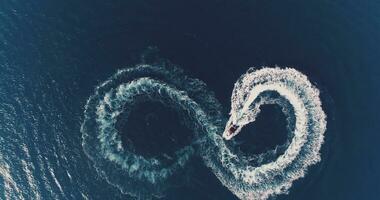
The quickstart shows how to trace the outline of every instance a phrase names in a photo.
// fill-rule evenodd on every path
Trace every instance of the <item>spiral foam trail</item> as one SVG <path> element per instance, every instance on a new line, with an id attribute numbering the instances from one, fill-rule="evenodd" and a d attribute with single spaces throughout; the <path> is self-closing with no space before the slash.
<path id="1" fill-rule="evenodd" d="M 118 71 L 115 75 L 96 88 L 94 95 L 89 98 L 85 109 L 85 119 L 82 125 L 83 141 L 83 146 L 86 153 L 93 162 L 96 169 L 109 183 L 119 188 L 121 192 L 144 199 L 153 196 L 162 196 L 164 191 L 172 185 L 185 167 L 195 152 L 193 143 L 186 146 L 175 152 L 174 162 L 170 164 L 164 163 L 155 157 L 149 158 L 136 154 L 133 147 L 123 145 L 119 133 L 115 126 L 119 115 L 123 113 L 127 120 L 131 110 L 141 101 L 157 101 L 170 107 L 182 114 L 184 124 L 196 133 L 201 133 L 204 126 L 202 120 L 206 115 L 220 116 L 220 107 L 213 95 L 205 89 L 205 84 L 201 81 L 184 76 L 180 70 L 174 67 L 169 68 L 147 65 L 139 65 L 135 67 Z M 200 138 L 195 136 L 195 140 Z"/>
<path id="2" fill-rule="evenodd" d="M 312 85 L 306 76 L 294 69 L 288 68 L 283 69 L 277 68 L 263 68 L 257 71 L 250 69 L 246 74 L 242 75 L 236 83 L 232 94 L 230 118 L 223 133 L 223 137 L 228 140 L 239 133 L 242 127 L 249 123 L 254 122 L 260 111 L 260 106 L 264 104 L 277 104 L 282 101 L 273 100 L 264 93 L 275 93 L 290 104 L 282 104 L 279 106 L 290 105 L 291 107 L 285 108 L 285 112 L 292 110 L 294 118 L 294 128 L 291 133 L 292 137 L 290 143 L 284 153 L 270 162 L 256 166 L 251 164 L 236 152 L 231 151 L 223 140 L 218 135 L 213 135 L 212 143 L 216 145 L 218 149 L 214 156 L 203 155 L 208 166 L 212 168 L 219 180 L 237 196 L 242 199 L 267 199 L 279 194 L 285 194 L 292 185 L 292 182 L 304 176 L 308 167 L 320 161 L 320 149 L 323 142 L 324 134 L 326 127 L 326 117 L 321 105 L 318 89 Z M 257 159 L 261 158 L 261 155 L 256 155 Z"/>

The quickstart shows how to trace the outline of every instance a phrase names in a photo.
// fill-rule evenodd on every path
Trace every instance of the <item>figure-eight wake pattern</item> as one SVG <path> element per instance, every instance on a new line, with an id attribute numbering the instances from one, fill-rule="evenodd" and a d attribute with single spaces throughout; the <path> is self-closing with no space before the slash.
<path id="1" fill-rule="evenodd" d="M 269 68 L 265 67 L 258 70 L 252 68 L 242 75 L 235 84 L 232 94 L 230 118 L 226 121 L 221 112 L 221 106 L 212 92 L 208 91 L 205 84 L 200 80 L 187 77 L 181 70 L 172 66 L 138 65 L 134 67 L 121 70 L 97 87 L 94 94 L 88 99 L 85 109 L 85 117 L 81 130 L 83 137 L 83 147 L 86 154 L 91 160 L 100 175 L 109 183 L 115 186 L 123 193 L 142 198 L 159 197 L 164 195 L 164 191 L 177 182 L 176 178 L 189 162 L 191 157 L 199 152 L 205 163 L 225 186 L 240 199 L 264 200 L 279 194 L 286 194 L 294 181 L 305 176 L 308 167 L 320 161 L 320 151 L 326 128 L 326 117 L 319 96 L 319 90 L 313 86 L 305 75 L 293 68 Z M 194 132 L 194 138 L 191 144 L 176 151 L 173 163 L 167 164 L 156 158 L 149 158 L 136 154 L 133 148 L 123 145 L 119 133 L 115 126 L 118 118 L 122 112 L 127 118 L 131 110 L 141 101 L 157 101 L 169 106 L 180 113 L 184 124 Z M 234 136 L 238 135 L 244 126 L 254 121 L 260 112 L 260 105 L 273 104 L 279 105 L 287 118 L 288 124 L 288 139 L 286 143 L 278 146 L 274 149 L 257 155 L 246 156 L 232 148 L 229 140 L 234 140 Z"/>

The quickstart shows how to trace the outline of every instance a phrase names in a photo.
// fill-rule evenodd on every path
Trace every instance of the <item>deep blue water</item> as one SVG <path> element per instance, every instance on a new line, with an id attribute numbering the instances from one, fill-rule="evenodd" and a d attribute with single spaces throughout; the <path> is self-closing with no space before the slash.
<path id="1" fill-rule="evenodd" d="M 324 0 L 316 1 L 197 0 L 187 1 L 169 0 L 163 1 L 143 0 L 91 1 L 81 0 L 51 1 L 2 0 L 0 4 L 0 199 L 39 199 L 131 199 L 100 177 L 83 151 L 80 127 L 83 120 L 84 107 L 89 96 L 93 94 L 94 87 L 104 81 L 119 69 L 153 59 L 165 59 L 184 69 L 186 74 L 204 81 L 223 106 L 223 112 L 227 117 L 230 107 L 230 99 L 233 85 L 240 75 L 252 66 L 291 66 L 305 74 L 320 89 L 323 106 L 328 118 L 325 143 L 322 148 L 322 161 L 310 169 L 306 177 L 296 182 L 288 195 L 279 196 L 278 199 L 326 199 L 336 200 L 363 199 L 374 200 L 380 198 L 379 112 L 377 105 L 380 100 L 380 3 L 375 1 L 328 1 Z M 120 129 L 131 130 L 132 139 L 141 153 L 147 155 L 157 152 L 167 143 L 164 136 L 161 141 L 154 133 L 137 128 L 139 123 L 150 123 L 154 130 L 162 130 L 167 124 L 165 116 L 178 125 L 170 128 L 182 130 L 180 136 L 171 135 L 178 147 L 192 139 L 181 137 L 188 132 L 176 119 L 176 114 L 162 108 L 148 107 L 143 116 L 135 116 L 136 127 L 121 124 Z M 167 190 L 163 199 L 235 199 L 232 193 L 225 188 L 199 159 L 195 158 L 182 186 Z M 282 142 L 283 116 L 276 115 L 280 123 L 264 123 L 277 111 L 270 107 L 257 127 L 248 127 L 257 130 L 270 130 L 277 142 Z M 255 142 L 259 146 L 272 145 L 273 141 L 262 134 L 256 137 L 266 143 Z M 151 139 L 152 144 L 146 147 L 142 139 Z M 168 147 L 161 150 L 170 153 L 173 149 Z M 141 136 L 135 133 L 142 130 L 146 133 Z"/>

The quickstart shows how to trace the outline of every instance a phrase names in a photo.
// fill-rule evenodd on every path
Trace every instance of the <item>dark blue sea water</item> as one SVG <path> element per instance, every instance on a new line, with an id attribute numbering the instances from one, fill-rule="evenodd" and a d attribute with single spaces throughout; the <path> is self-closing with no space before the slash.
<path id="1" fill-rule="evenodd" d="M 0 5 L 0 199 L 135 199 L 110 184 L 96 171 L 92 162 L 83 151 L 81 126 L 84 119 L 84 111 L 87 100 L 94 92 L 94 88 L 120 69 L 138 64 L 165 60 L 183 69 L 185 73 L 206 83 L 222 106 L 223 115 L 227 118 L 230 110 L 230 101 L 233 84 L 251 66 L 291 66 L 307 75 L 320 91 L 320 95 L 327 118 L 327 127 L 321 162 L 310 168 L 306 177 L 295 182 L 288 195 L 280 195 L 276 199 L 351 200 L 363 199 L 375 200 L 380 198 L 380 158 L 379 154 L 380 128 L 378 103 L 380 99 L 380 2 L 373 0 L 333 0 L 306 1 L 286 0 L 282 1 L 264 0 L 166 0 L 162 1 L 146 0 L 113 0 L 107 1 L 67 0 L 63 1 L 43 0 L 1 0 Z M 132 111 L 128 122 L 119 121 L 117 125 L 123 140 L 134 144 L 136 153 L 149 157 L 164 153 L 170 156 L 177 149 L 192 141 L 193 133 L 180 122 L 178 114 L 168 107 L 148 103 Z M 238 199 L 222 185 L 211 171 L 196 155 L 182 175 L 181 183 L 164 191 L 163 199 Z M 245 132 L 256 132 L 256 136 L 241 137 L 241 148 L 248 154 L 263 151 L 284 141 L 286 121 L 278 108 L 269 106 L 263 109 L 261 118 L 254 124 L 248 126 Z M 159 134 L 166 130 L 169 135 Z"/>

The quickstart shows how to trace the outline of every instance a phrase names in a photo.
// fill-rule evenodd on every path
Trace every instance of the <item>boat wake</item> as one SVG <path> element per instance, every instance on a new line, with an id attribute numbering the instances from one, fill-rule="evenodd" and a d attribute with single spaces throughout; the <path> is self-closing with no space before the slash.
<path id="1" fill-rule="evenodd" d="M 89 98 L 85 107 L 85 117 L 81 129 L 83 136 L 83 147 L 86 154 L 92 161 L 99 174 L 109 183 L 120 189 L 123 193 L 142 198 L 159 197 L 163 195 L 165 190 L 174 185 L 193 156 L 199 154 L 207 165 L 221 182 L 233 193 L 241 199 L 267 199 L 276 195 L 286 193 L 291 186 L 293 181 L 304 176 L 308 167 L 320 161 L 320 151 L 326 126 L 325 115 L 322 109 L 318 89 L 311 84 L 306 76 L 294 69 L 264 68 L 259 70 L 249 69 L 236 83 L 232 94 L 230 118 L 228 121 L 222 116 L 220 104 L 202 81 L 185 76 L 182 71 L 175 67 L 167 66 L 139 65 L 135 67 L 121 70 L 96 88 L 94 94 Z M 182 122 L 195 133 L 192 143 L 176 151 L 174 161 L 169 164 L 157 158 L 149 158 L 137 154 L 133 146 L 123 145 L 120 134 L 115 125 L 121 113 L 126 119 L 133 108 L 141 101 L 159 102 L 169 106 L 181 114 Z M 233 140 L 245 125 L 254 121 L 260 112 L 260 105 L 275 104 L 279 105 L 287 118 L 288 124 L 288 139 L 286 143 L 261 154 L 246 156 L 230 147 L 229 140 Z"/>
<path id="2" fill-rule="evenodd" d="M 320 149 L 323 142 L 324 134 L 326 127 L 326 117 L 322 109 L 318 89 L 312 85 L 306 76 L 294 69 L 288 68 L 283 69 L 277 68 L 263 68 L 256 71 L 251 68 L 246 74 L 242 75 L 236 83 L 232 94 L 230 118 L 223 133 L 223 137 L 227 140 L 231 139 L 240 132 L 241 128 L 249 123 L 254 122 L 260 111 L 260 106 L 266 104 L 276 104 L 281 107 L 288 120 L 288 142 L 285 143 L 286 149 L 280 156 L 271 160 L 265 159 L 270 154 L 274 154 L 279 148 L 257 155 L 252 156 L 249 163 L 245 157 L 239 155 L 228 148 L 222 140 L 217 137 L 214 139 L 219 151 L 211 159 L 206 159 L 208 164 L 213 170 L 222 183 L 226 186 L 237 196 L 242 199 L 266 199 L 274 195 L 287 193 L 288 189 L 292 186 L 292 182 L 304 176 L 308 167 L 320 161 Z M 261 162 L 267 160 L 266 164 Z"/>
<path id="3" fill-rule="evenodd" d="M 221 120 L 220 107 L 212 93 L 207 91 L 203 82 L 186 77 L 181 70 L 172 66 L 166 68 L 148 65 L 139 65 L 135 67 L 118 71 L 115 75 L 96 88 L 94 95 L 90 97 L 85 108 L 85 118 L 81 130 L 83 134 L 83 147 L 85 152 L 92 161 L 99 174 L 111 184 L 120 189 L 123 193 L 145 199 L 154 196 L 160 197 L 165 190 L 175 183 L 178 176 L 195 152 L 194 145 L 203 136 L 205 124 L 221 124 L 217 121 L 207 117 L 215 115 L 215 119 Z M 176 151 L 174 161 L 169 164 L 157 158 L 149 158 L 136 154 L 133 146 L 126 146 L 122 144 L 121 138 L 115 125 L 120 114 L 127 118 L 134 106 L 143 101 L 159 102 L 171 107 L 183 116 L 183 123 L 196 134 L 193 143 Z"/>

